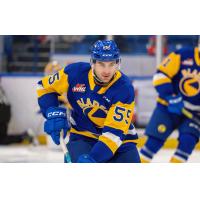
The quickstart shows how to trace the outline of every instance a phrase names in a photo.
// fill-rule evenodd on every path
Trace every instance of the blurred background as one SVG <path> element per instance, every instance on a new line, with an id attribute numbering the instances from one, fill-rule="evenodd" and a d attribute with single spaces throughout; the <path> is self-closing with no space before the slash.
<path id="1" fill-rule="evenodd" d="M 5 35 L 0 36 L 0 85 L 2 92 L 2 99 L 7 106 L 6 110 L 10 110 L 10 120 L 8 115 L 7 118 L 8 126 L 6 131 L 8 136 L 1 144 L 1 131 L 0 134 L 0 162 L 62 162 L 63 157 L 59 147 L 53 145 L 51 141 L 43 132 L 43 118 L 39 112 L 39 108 L 37 104 L 36 87 L 37 82 L 44 76 L 45 67 L 51 62 L 55 62 L 64 67 L 70 63 L 80 61 L 89 62 L 90 58 L 90 47 L 95 41 L 105 39 L 114 39 L 118 45 L 121 52 L 122 62 L 121 67 L 121 71 L 128 75 L 132 82 L 135 88 L 135 99 L 136 105 L 133 120 L 140 136 L 139 148 L 144 144 L 145 138 L 143 135 L 144 129 L 148 122 L 156 103 L 156 93 L 152 84 L 152 77 L 156 70 L 156 67 L 166 55 L 173 51 L 183 47 L 195 47 L 198 43 L 198 35 L 164 35 L 160 36 L 152 35 Z M 177 144 L 176 138 L 177 134 L 175 131 L 165 144 L 165 149 L 158 154 L 160 155 L 155 162 L 168 162 L 167 158 L 172 154 Z M 200 162 L 200 157 L 194 153 L 191 162 Z M 3 118 L 7 112 L 3 108 L 0 114 L 3 124 Z M 196 147 L 198 152 L 199 146 Z"/>

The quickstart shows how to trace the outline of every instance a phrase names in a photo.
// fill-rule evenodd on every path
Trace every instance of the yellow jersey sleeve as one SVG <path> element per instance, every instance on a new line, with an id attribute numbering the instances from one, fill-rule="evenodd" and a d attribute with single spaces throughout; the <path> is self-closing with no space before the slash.
<path id="1" fill-rule="evenodd" d="M 175 54 L 173 51 L 171 54 L 169 54 L 157 68 L 160 72 L 162 72 L 168 76 L 169 78 L 173 78 L 178 72 L 180 67 L 180 61 L 181 59 L 179 54 Z"/>
<path id="2" fill-rule="evenodd" d="M 38 97 L 40 97 L 46 94 L 51 93 L 56 93 L 60 95 L 67 92 L 68 90 L 69 85 L 68 80 L 68 75 L 64 72 L 64 68 L 55 73 L 55 74 L 44 77 L 41 81 L 41 85 L 38 87 L 37 91 Z"/>
<path id="3" fill-rule="evenodd" d="M 131 121 L 134 109 L 134 102 L 133 102 L 129 104 L 125 104 L 121 102 L 117 102 L 116 104 L 112 105 L 107 115 L 107 117 L 104 124 L 104 127 L 102 135 L 99 137 L 99 141 L 103 142 L 112 152 L 114 154 L 119 147 L 122 143 L 125 136 L 128 132 L 128 131 Z"/>
<path id="4" fill-rule="evenodd" d="M 157 72 L 153 77 L 153 86 L 155 87 L 160 86 L 166 84 L 171 84 L 172 82 L 172 80 L 171 80 L 178 72 L 180 68 L 180 55 L 178 54 L 172 53 L 167 57 L 163 60 L 163 61 L 157 68 Z"/>

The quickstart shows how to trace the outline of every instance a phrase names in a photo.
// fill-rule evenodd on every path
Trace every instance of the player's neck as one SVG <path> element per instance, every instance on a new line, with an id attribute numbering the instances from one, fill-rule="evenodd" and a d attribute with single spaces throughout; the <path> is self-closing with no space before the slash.
<path id="1" fill-rule="evenodd" d="M 101 86 L 101 87 L 105 87 L 109 85 L 112 80 L 114 79 L 115 75 L 114 75 L 108 83 L 105 83 L 100 80 L 94 71 L 93 70 L 93 75 L 95 84 Z"/>

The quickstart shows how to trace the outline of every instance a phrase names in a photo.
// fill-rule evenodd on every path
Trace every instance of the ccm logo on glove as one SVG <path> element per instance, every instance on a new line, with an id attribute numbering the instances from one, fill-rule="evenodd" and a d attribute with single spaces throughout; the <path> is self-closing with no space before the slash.
<path id="1" fill-rule="evenodd" d="M 66 113 L 62 112 L 57 111 L 53 112 L 49 112 L 47 115 L 48 119 L 50 117 L 57 116 L 61 116 L 66 117 Z"/>

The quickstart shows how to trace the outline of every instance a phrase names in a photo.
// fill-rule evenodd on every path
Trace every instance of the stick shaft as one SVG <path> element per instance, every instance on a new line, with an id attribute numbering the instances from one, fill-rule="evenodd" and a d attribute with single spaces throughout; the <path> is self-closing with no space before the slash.
<path id="1" fill-rule="evenodd" d="M 68 152 L 63 136 L 64 135 L 63 128 L 60 133 L 60 145 L 64 154 L 66 154 Z"/>
<path id="2" fill-rule="evenodd" d="M 71 159 L 66 145 L 65 141 L 63 137 L 64 133 L 63 130 L 61 130 L 60 135 L 60 145 L 64 154 L 64 162 L 67 163 L 71 163 Z"/>

